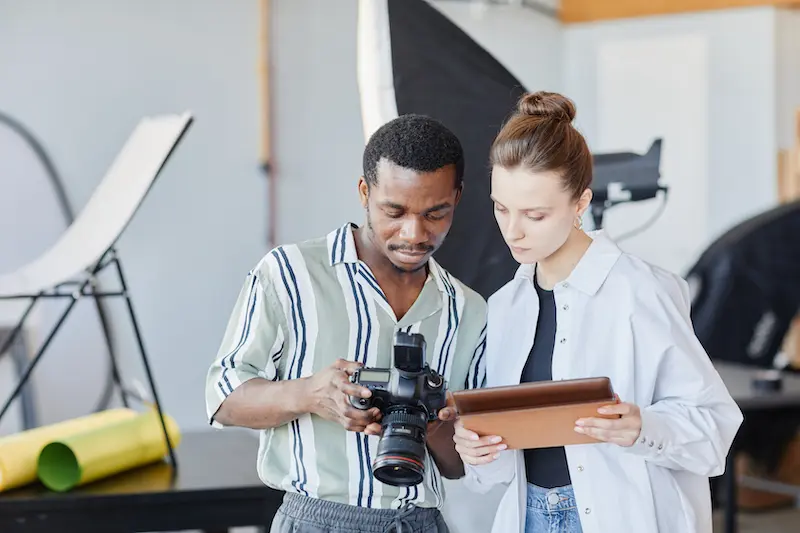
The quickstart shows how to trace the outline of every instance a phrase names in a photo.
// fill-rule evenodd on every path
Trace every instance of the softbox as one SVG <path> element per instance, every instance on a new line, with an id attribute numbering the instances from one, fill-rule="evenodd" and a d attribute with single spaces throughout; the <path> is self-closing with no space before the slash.
<path id="1" fill-rule="evenodd" d="M 491 201 L 488 156 L 491 142 L 525 90 L 520 82 L 490 54 L 444 15 L 423 0 L 361 0 L 359 8 L 358 43 L 358 70 L 365 140 L 381 125 L 399 115 L 413 113 L 427 115 L 440 120 L 459 137 L 465 153 L 464 192 L 449 236 L 436 254 L 436 260 L 455 276 L 486 298 L 511 279 L 518 266 L 505 245 L 494 218 Z"/>
<path id="2" fill-rule="evenodd" d="M 696 334 L 711 358 L 766 368 L 770 368 L 792 321 L 800 309 L 800 201 L 777 207 L 743 222 L 728 231 L 713 242 L 689 271 L 687 277 L 693 292 L 692 318 Z"/>

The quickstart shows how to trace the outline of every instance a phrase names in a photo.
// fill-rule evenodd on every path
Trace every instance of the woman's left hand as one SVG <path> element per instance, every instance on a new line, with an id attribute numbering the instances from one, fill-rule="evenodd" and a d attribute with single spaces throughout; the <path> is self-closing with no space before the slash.
<path id="1" fill-rule="evenodd" d="M 617 403 L 599 408 L 598 412 L 602 414 L 619 414 L 622 418 L 609 419 L 592 417 L 580 419 L 576 421 L 575 431 L 592 437 L 602 441 L 616 444 L 626 447 L 632 446 L 638 438 L 640 433 L 642 424 L 640 410 L 637 405 L 629 403 Z"/>

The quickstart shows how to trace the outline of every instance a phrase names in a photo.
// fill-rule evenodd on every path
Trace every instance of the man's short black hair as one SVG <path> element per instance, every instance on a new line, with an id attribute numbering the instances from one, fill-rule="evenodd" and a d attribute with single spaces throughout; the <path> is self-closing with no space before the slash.
<path id="1" fill-rule="evenodd" d="M 440 122 L 428 116 L 412 114 L 406 114 L 390 121 L 380 127 L 369 139 L 363 155 L 363 175 L 369 186 L 377 184 L 377 169 L 379 161 L 383 158 L 401 167 L 418 172 L 431 172 L 452 164 L 456 166 L 455 187 L 461 187 L 464 170 L 464 158 L 462 146 L 456 135 Z"/>

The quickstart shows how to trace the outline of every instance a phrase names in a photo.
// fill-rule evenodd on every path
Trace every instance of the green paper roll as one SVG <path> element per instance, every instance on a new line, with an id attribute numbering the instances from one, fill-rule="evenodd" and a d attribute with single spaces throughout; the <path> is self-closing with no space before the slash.
<path id="1" fill-rule="evenodd" d="M 48 443 L 42 450 L 39 456 L 37 466 L 37 474 L 41 482 L 52 491 L 64 492 L 85 484 L 129 470 L 162 460 L 168 452 L 161 425 L 156 411 L 152 410 L 132 418 L 76 434 Z M 171 416 L 163 415 L 172 447 L 176 449 L 180 442 L 180 430 Z"/>

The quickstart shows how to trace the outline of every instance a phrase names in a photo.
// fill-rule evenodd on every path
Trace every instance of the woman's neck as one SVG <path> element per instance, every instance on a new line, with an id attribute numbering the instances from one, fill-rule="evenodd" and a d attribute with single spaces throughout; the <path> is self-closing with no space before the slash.
<path id="1" fill-rule="evenodd" d="M 550 290 L 558 283 L 568 278 L 593 241 L 587 234 L 580 230 L 573 229 L 565 243 L 555 252 L 537 264 L 536 271 L 537 281 L 540 287 L 546 290 Z"/>

